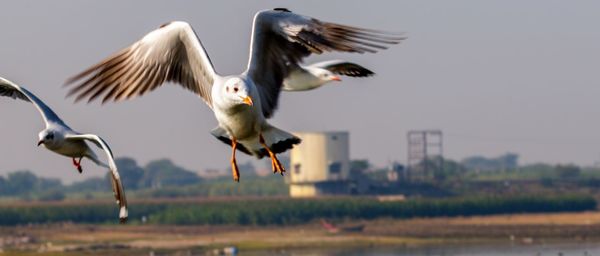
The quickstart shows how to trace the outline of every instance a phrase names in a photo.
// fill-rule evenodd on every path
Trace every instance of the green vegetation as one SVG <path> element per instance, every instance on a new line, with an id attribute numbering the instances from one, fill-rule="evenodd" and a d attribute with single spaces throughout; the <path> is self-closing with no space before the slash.
<path id="1" fill-rule="evenodd" d="M 284 196 L 288 194 L 289 187 L 284 183 L 284 179 L 279 175 L 270 175 L 263 177 L 252 175 L 244 175 L 240 183 L 233 182 L 231 177 L 223 177 L 212 179 L 207 179 L 193 185 L 174 187 L 168 187 L 160 189 L 146 189 L 130 192 L 132 198 L 165 198 L 188 197 L 195 197 L 199 196 L 206 197 L 235 196 Z"/>
<path id="2" fill-rule="evenodd" d="M 508 153 L 497 157 L 491 158 L 487 158 L 480 156 L 469 157 L 459 162 L 448 159 L 441 160 L 436 157 L 428 158 L 415 168 L 419 169 L 426 165 L 429 167 L 428 177 L 423 177 L 421 173 L 417 173 L 421 181 L 437 181 L 438 183 L 448 181 L 495 181 L 518 180 L 537 181 L 548 180 L 573 181 L 592 178 L 600 178 L 600 168 L 586 167 L 582 167 L 571 164 L 560 164 L 554 165 L 542 163 L 529 164 L 525 165 L 518 165 L 518 155 L 512 153 Z M 444 166 L 439 166 L 441 162 Z"/>
<path id="3" fill-rule="evenodd" d="M 402 194 L 409 196 L 432 196 L 436 197 L 445 196 L 498 195 L 521 195 L 534 194 L 557 195 L 568 193 L 588 194 L 594 196 L 600 192 L 600 167 L 584 167 L 571 164 L 551 164 L 539 163 L 523 165 L 518 165 L 518 155 L 509 153 L 498 157 L 488 158 L 478 156 L 470 157 L 458 162 L 451 160 L 432 157 L 413 167 L 413 171 L 401 170 L 399 177 L 410 177 L 410 179 L 400 179 L 394 182 L 383 181 L 386 187 L 394 189 L 389 193 Z M 380 177 L 385 177 L 387 170 L 382 170 Z M 423 170 L 426 165 L 427 171 Z"/>
<path id="4" fill-rule="evenodd" d="M 51 198 L 57 198 L 56 191 L 62 188 L 62 182 L 58 179 L 37 177 L 36 175 L 29 171 L 17 171 L 8 174 L 6 178 L 0 176 L 0 196 L 11 197 L 18 197 L 25 200 L 29 200 L 33 197 L 38 197 L 49 191 L 54 194 Z M 43 199 L 49 199 L 48 197 Z"/>
<path id="5" fill-rule="evenodd" d="M 128 198 L 158 198 L 231 196 L 282 196 L 288 194 L 288 188 L 283 179 L 280 175 L 269 175 L 265 177 L 256 176 L 253 172 L 244 173 L 241 183 L 235 183 L 229 176 L 210 179 L 202 179 L 195 173 L 177 166 L 169 160 L 159 160 L 151 162 L 144 167 L 140 167 L 132 158 L 120 158 L 116 160 Z M 109 173 L 105 178 L 95 177 L 64 186 L 59 179 L 50 179 L 37 176 L 29 171 L 18 171 L 9 174 L 6 178 L 0 176 L 0 195 L 3 201 L 19 199 L 28 201 L 32 200 L 47 201 L 60 201 L 66 199 L 92 199 L 96 198 L 107 199 L 112 198 Z"/>
<path id="6" fill-rule="evenodd" d="M 199 205 L 193 205 L 186 207 L 172 206 L 165 211 L 152 214 L 150 218 L 152 222 L 171 224 L 227 224 L 250 225 L 266 225 L 303 224 L 320 218 L 339 219 L 372 219 L 384 217 L 397 218 L 486 215 L 491 214 L 545 212 L 578 211 L 595 209 L 596 203 L 593 198 L 582 196 L 562 196 L 560 197 L 488 197 L 441 199 L 419 199 L 400 202 L 379 202 L 369 198 L 349 199 L 295 200 L 287 199 L 283 200 L 228 202 L 215 202 Z"/>
<path id="7" fill-rule="evenodd" d="M 393 173 L 386 168 L 376 169 L 366 160 L 355 160 L 351 162 L 350 179 L 357 194 L 368 195 L 402 194 L 410 199 L 403 202 L 379 202 L 370 197 L 315 199 L 311 200 L 283 199 L 288 193 L 288 186 L 280 175 L 257 176 L 251 164 L 246 167 L 240 183 L 233 182 L 230 176 L 203 179 L 193 172 L 180 167 L 168 160 L 158 160 L 141 167 L 132 158 L 119 158 L 117 162 L 130 204 L 130 221 L 139 222 L 143 216 L 151 223 L 164 224 L 210 224 L 275 225 L 305 223 L 319 218 L 346 219 L 403 218 L 531 212 L 547 212 L 593 210 L 597 204 L 593 198 L 600 190 L 600 170 L 572 165 L 559 165 L 537 164 L 518 166 L 516 154 L 508 154 L 497 158 L 472 157 L 460 162 L 444 159 L 428 159 L 425 165 L 431 168 L 421 176 L 407 175 L 408 171 L 400 165 L 394 165 L 397 179 L 390 178 Z M 28 171 L 19 171 L 0 178 L 0 225 L 15 225 L 31 223 L 50 223 L 68 221 L 79 223 L 116 223 L 117 208 L 110 204 L 99 203 L 93 199 L 107 199 L 103 202 L 112 202 L 112 193 L 108 177 L 97 177 L 65 186 L 59 180 L 39 177 Z M 580 196 L 565 196 L 566 192 Z M 545 195 L 537 198 L 531 195 Z"/>
<path id="8" fill-rule="evenodd" d="M 571 164 L 561 165 L 563 164 L 553 165 L 539 163 L 537 164 L 533 164 L 521 166 L 515 169 L 488 171 L 485 172 L 471 173 L 470 178 L 474 180 L 485 180 L 489 181 L 496 180 L 519 180 L 540 181 L 544 180 L 563 181 L 569 181 L 574 182 L 586 179 L 600 179 L 600 169 L 596 168 L 584 168 Z"/>
<path id="9" fill-rule="evenodd" d="M 397 218 L 452 216 L 462 216 L 515 213 L 550 212 L 579 211 L 592 210 L 596 208 L 596 202 L 592 197 L 577 195 L 565 195 L 556 197 L 538 196 L 453 198 L 447 199 L 414 199 L 398 202 L 380 202 L 372 198 L 363 197 L 355 198 L 295 199 L 284 198 L 232 200 L 210 200 L 200 201 L 182 200 L 170 202 L 131 202 L 130 218 L 134 223 L 145 215 L 150 223 L 183 225 L 200 224 L 223 225 L 279 225 L 307 223 L 321 218 L 336 219 L 372 219 L 384 217 Z M 7 226 L 34 223 L 51 223 L 69 221 L 77 223 L 116 223 L 116 209 L 112 204 L 94 203 L 55 203 L 48 204 L 8 205 L 0 206 L 0 225 Z"/>
<path id="10" fill-rule="evenodd" d="M 108 172 L 104 178 L 95 177 L 80 182 L 76 182 L 68 186 L 63 185 L 60 179 L 38 177 L 32 172 L 26 170 L 9 173 L 6 178 L 0 176 L 0 196 L 31 200 L 36 199 L 42 201 L 58 201 L 68 197 L 67 194 L 86 195 L 93 198 L 95 193 L 105 194 L 110 196 L 111 190 L 110 175 Z M 139 167 L 133 159 L 129 158 L 118 158 L 116 162 L 120 172 L 126 191 L 131 191 L 139 189 L 159 189 L 165 187 L 170 187 L 179 188 L 183 186 L 196 185 L 200 184 L 202 180 L 196 173 L 182 168 L 165 159 L 153 161 L 144 167 Z"/>

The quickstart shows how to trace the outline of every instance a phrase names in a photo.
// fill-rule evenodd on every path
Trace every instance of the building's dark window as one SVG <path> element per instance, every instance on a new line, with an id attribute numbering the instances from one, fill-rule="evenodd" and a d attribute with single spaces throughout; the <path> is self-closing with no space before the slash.
<path id="1" fill-rule="evenodd" d="M 301 168 L 301 164 L 295 164 L 294 167 L 294 173 L 296 174 L 300 174 Z"/>
<path id="2" fill-rule="evenodd" d="M 341 174 L 342 164 L 338 162 L 334 162 L 329 164 L 329 170 L 330 174 Z"/>
<path id="3" fill-rule="evenodd" d="M 330 137 L 332 138 L 331 139 L 335 141 L 336 140 L 339 138 L 335 135 L 334 135 Z"/>

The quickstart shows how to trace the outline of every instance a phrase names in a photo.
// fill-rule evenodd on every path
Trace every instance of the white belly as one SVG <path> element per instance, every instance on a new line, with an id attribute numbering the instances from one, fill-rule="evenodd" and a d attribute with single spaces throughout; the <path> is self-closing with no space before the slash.
<path id="1" fill-rule="evenodd" d="M 316 77 L 307 72 L 293 72 L 284 80 L 282 89 L 285 91 L 302 91 L 314 89 L 322 85 L 321 81 Z"/>
<path id="2" fill-rule="evenodd" d="M 82 141 L 74 141 L 68 140 L 63 143 L 60 147 L 56 148 L 47 148 L 50 150 L 61 155 L 74 158 L 81 157 L 82 157 L 86 154 L 88 146 Z"/>
<path id="3" fill-rule="evenodd" d="M 260 132 L 260 118 L 254 110 L 253 107 L 243 105 L 240 107 L 240 111 L 234 113 L 226 114 L 219 111 L 215 111 L 215 115 L 218 121 L 220 126 L 226 130 L 234 139 L 239 140 L 243 140 L 252 138 L 258 136 Z"/>

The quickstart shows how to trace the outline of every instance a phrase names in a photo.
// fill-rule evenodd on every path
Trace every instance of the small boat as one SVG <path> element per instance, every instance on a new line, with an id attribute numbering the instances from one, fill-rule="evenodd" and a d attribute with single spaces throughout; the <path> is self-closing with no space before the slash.
<path id="1" fill-rule="evenodd" d="M 338 227 L 328 222 L 324 219 L 320 220 L 322 226 L 330 233 L 335 233 L 344 232 L 348 233 L 355 232 L 362 232 L 366 226 L 363 224 L 348 226 Z"/>

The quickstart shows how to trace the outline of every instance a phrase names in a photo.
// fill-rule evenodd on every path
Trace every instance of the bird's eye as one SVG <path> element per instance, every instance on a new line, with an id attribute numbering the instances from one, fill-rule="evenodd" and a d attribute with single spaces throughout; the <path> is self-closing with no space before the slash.
<path id="1" fill-rule="evenodd" d="M 236 87 L 234 87 L 234 92 L 238 92 L 239 89 Z"/>
<path id="2" fill-rule="evenodd" d="M 229 88 L 230 87 L 226 86 L 226 92 L 229 92 Z"/>
<path id="3" fill-rule="evenodd" d="M 48 134 L 46 137 L 47 140 L 52 140 L 54 137 L 54 135 L 52 134 Z"/>

